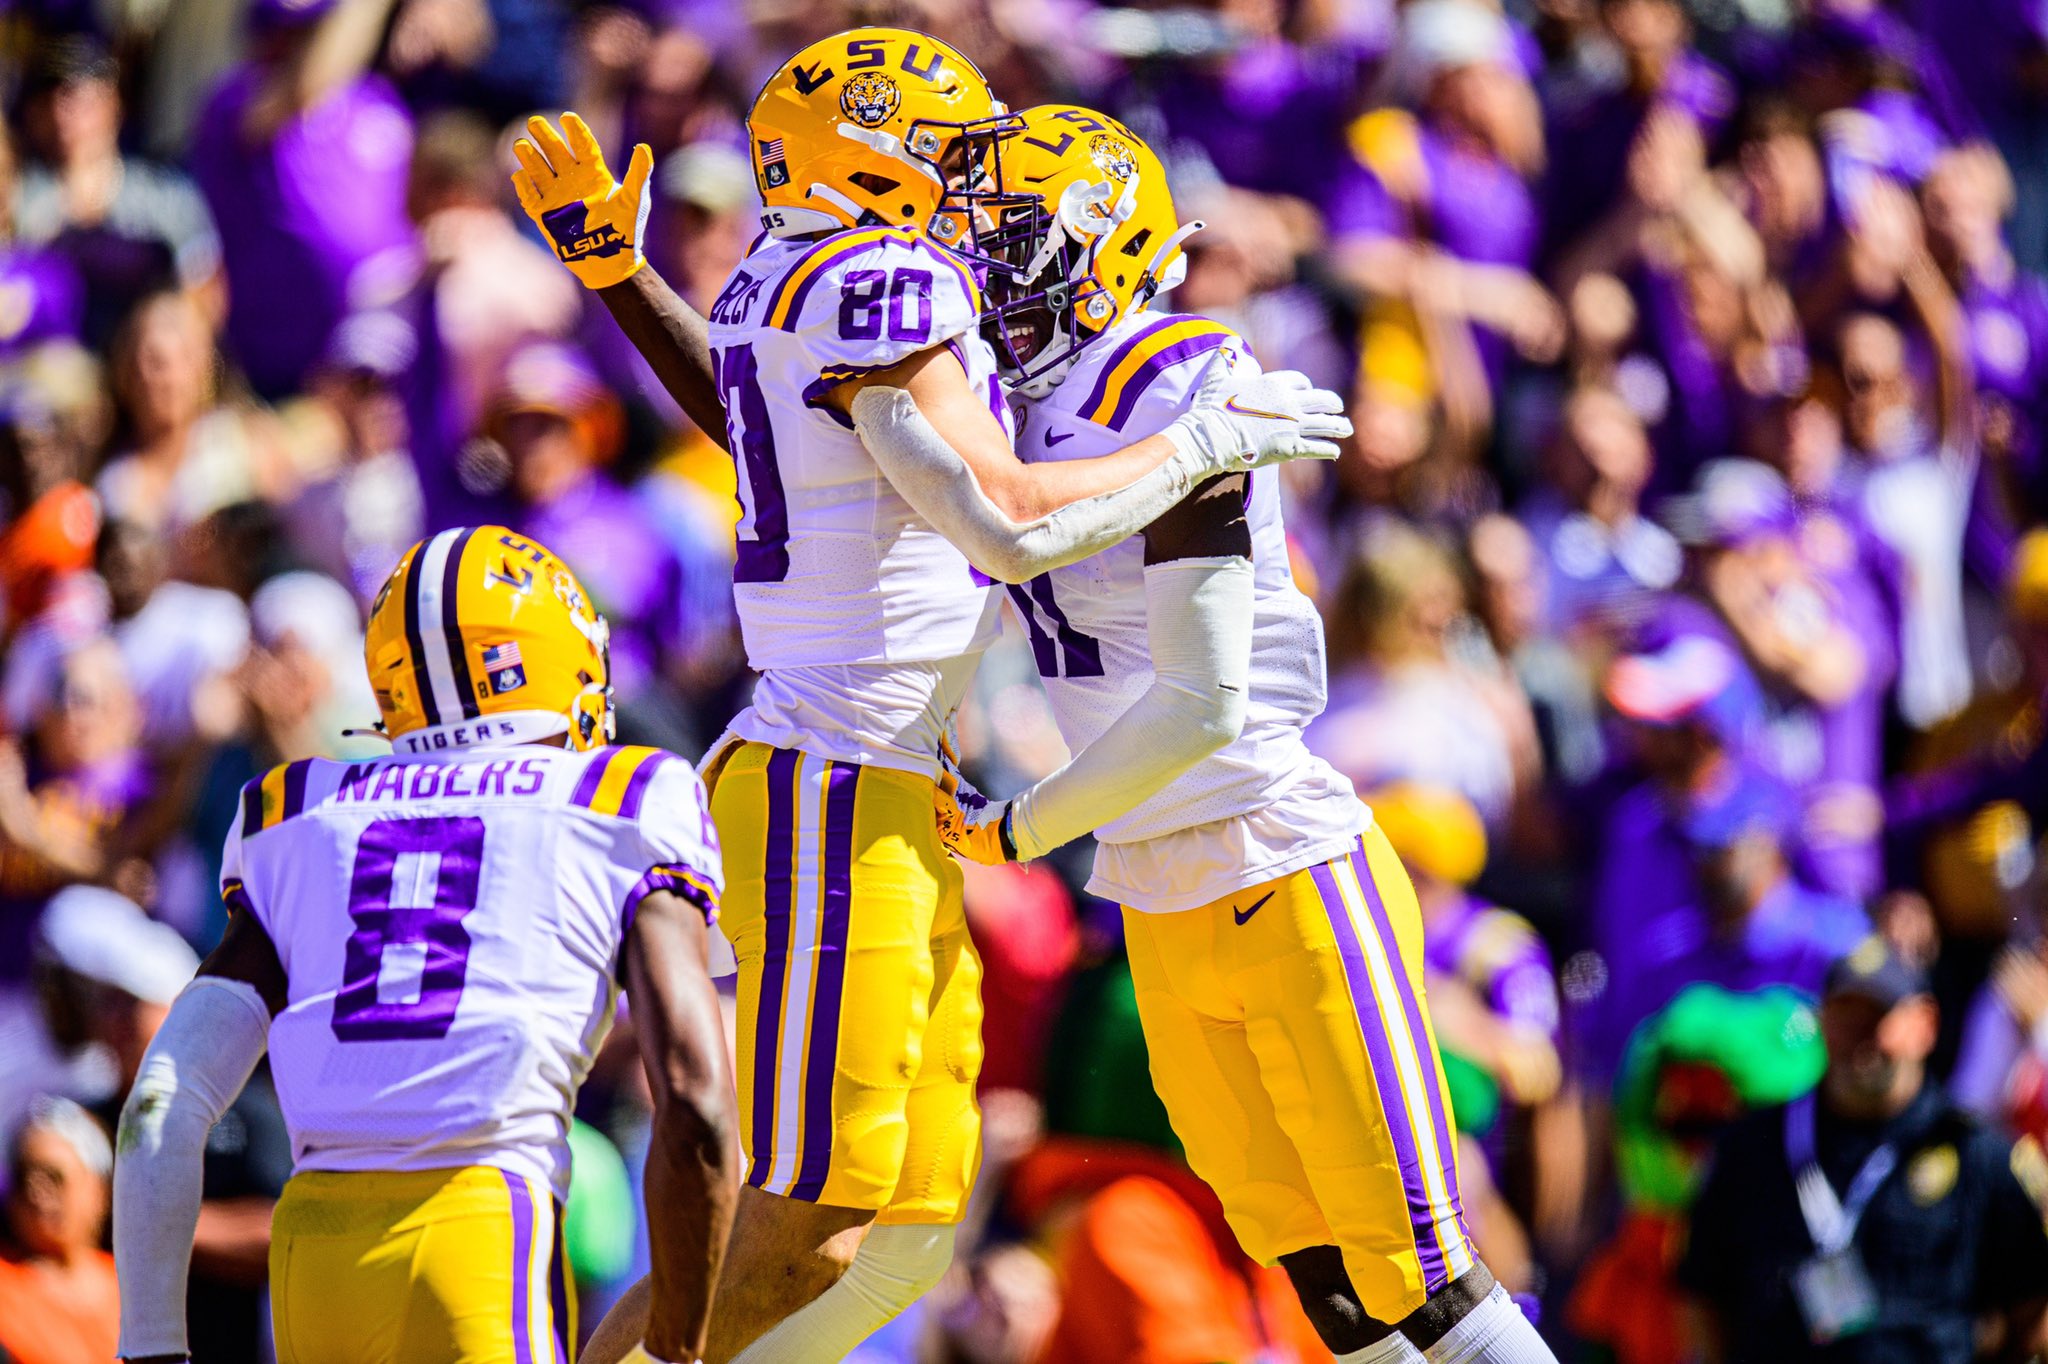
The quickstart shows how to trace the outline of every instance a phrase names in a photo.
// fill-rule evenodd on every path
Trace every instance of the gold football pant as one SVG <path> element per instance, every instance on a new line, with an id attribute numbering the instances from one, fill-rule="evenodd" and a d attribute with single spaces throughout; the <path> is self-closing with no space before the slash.
<path id="1" fill-rule="evenodd" d="M 301 1173 L 290 1179 L 274 1211 L 269 1263 L 273 1324 L 279 1364 L 571 1364 L 576 1336 L 573 1301 L 561 1239 L 559 1211 L 545 1183 L 497 1169 L 476 1166 L 419 1172 Z"/>
<path id="2" fill-rule="evenodd" d="M 1459 1201 L 1454 1128 L 1423 994 L 1421 921 L 1411 884 L 1383 835 L 1375 827 L 1350 854 L 1181 913 L 1124 912 L 1133 979 L 1155 1085 L 1195 1172 L 1216 1191 L 1245 1252 L 1263 1264 L 1311 1246 L 1336 1244 L 1366 1311 L 1383 1322 L 1396 1322 L 1476 1262 Z"/>
<path id="3" fill-rule="evenodd" d="M 706 767 L 712 813 L 723 848 L 726 881 L 720 919 L 738 960 L 737 1082 L 748 1183 L 767 1192 L 827 1205 L 874 1210 L 883 1223 L 954 1223 L 961 1215 L 979 1163 L 980 1125 L 974 1090 L 982 1059 L 980 963 L 967 934 L 960 870 L 937 836 L 933 781 L 917 774 L 847 763 L 752 742 L 735 744 Z"/>

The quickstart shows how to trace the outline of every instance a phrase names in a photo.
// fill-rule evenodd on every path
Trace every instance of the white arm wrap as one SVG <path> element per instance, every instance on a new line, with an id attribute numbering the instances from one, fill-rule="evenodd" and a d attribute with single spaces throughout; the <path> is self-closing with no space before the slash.
<path id="1" fill-rule="evenodd" d="M 1155 676 L 1149 687 L 1105 732 L 1062 767 L 1018 795 L 1011 803 L 1011 832 L 1019 859 L 1035 858 L 1128 813 L 1202 759 L 1233 741 L 1242 730 L 1247 700 L 1253 614 L 1253 568 L 1248 558 L 1225 557 L 1175 560 L 1145 568 L 1148 638 Z"/>
<path id="2" fill-rule="evenodd" d="M 189 1263 L 201 1202 L 204 1146 L 209 1132 L 233 1102 L 266 1050 L 270 1014 L 256 989 L 245 982 L 200 975 L 180 994 L 146 1053 L 120 1119 L 113 1187 L 114 1254 L 121 1289 L 119 1354 L 125 1358 L 186 1353 L 186 1294 Z"/>
<path id="3" fill-rule="evenodd" d="M 986 497 L 969 466 L 923 414 L 908 391 L 875 384 L 859 391 L 850 407 L 857 434 L 893 487 L 979 569 L 1004 582 L 1020 582 L 1086 557 L 1143 529 L 1216 470 L 1201 450 L 1185 439 L 1172 439 L 1176 452 L 1157 468 L 1124 487 L 1070 504 L 1026 524 L 1012 521 Z"/>

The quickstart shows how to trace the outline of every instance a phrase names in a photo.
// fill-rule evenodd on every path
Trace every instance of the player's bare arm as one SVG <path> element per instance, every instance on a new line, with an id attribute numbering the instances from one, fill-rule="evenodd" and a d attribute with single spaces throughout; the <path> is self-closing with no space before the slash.
<path id="1" fill-rule="evenodd" d="M 652 266 L 645 266 L 621 283 L 596 290 L 618 326 L 652 369 L 666 390 L 695 425 L 722 448 L 728 444 L 724 410 L 714 386 L 706 320 L 674 291 Z"/>
<path id="2" fill-rule="evenodd" d="M 626 981 L 640 1050 L 654 1100 L 654 1126 L 645 1179 L 645 1205 L 650 1234 L 651 1304 L 643 1348 L 653 1357 L 668 1361 L 697 1361 L 706 1350 L 713 1296 L 726 1248 L 739 1188 L 738 1122 L 720 1012 L 707 965 L 709 929 L 702 911 L 673 893 L 657 891 L 640 901 L 625 949 Z"/>
<path id="3" fill-rule="evenodd" d="M 120 1120 L 114 1183 L 114 1248 L 122 1289 L 121 1355 L 133 1364 L 163 1364 L 188 1358 L 185 1336 L 187 1275 L 200 1213 L 206 1135 L 240 1093 L 266 1049 L 269 1020 L 286 1004 L 286 978 L 272 941 L 248 911 L 236 907 L 224 937 L 177 1000 L 146 1053 Z"/>

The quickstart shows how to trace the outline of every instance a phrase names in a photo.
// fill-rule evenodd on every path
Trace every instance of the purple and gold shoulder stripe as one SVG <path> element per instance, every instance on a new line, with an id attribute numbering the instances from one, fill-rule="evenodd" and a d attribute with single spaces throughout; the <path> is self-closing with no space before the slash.
<path id="1" fill-rule="evenodd" d="M 1120 343 L 1104 363 L 1095 382 L 1078 409 L 1080 416 L 1093 423 L 1119 430 L 1129 419 L 1145 391 L 1169 368 L 1217 350 L 1236 335 L 1222 324 L 1196 317 L 1166 317 L 1148 325 Z"/>
<path id="2" fill-rule="evenodd" d="M 588 809 L 597 814 L 632 820 L 639 816 L 648 786 L 662 766 L 678 759 L 666 750 L 636 746 L 619 746 L 602 749 L 592 755 L 569 799 L 571 805 Z"/>

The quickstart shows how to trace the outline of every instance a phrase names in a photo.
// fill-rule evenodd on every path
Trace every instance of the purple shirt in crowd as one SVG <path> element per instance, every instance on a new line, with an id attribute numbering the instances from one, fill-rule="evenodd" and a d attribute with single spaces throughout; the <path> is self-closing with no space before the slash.
<path id="1" fill-rule="evenodd" d="M 1342 140 L 1358 72 L 1356 62 L 1344 51 L 1310 52 L 1277 38 L 1251 45 L 1209 66 L 1176 66 L 1162 78 L 1130 77 L 1109 98 L 1108 107 L 1126 112 L 1140 133 L 1152 138 L 1170 162 L 1185 160 L 1185 143 L 1201 150 L 1225 184 L 1263 192 L 1289 194 L 1317 203 L 1328 189 L 1333 169 L 1349 159 Z"/>
<path id="2" fill-rule="evenodd" d="M 1725 128 L 1736 107 L 1736 90 L 1722 69 L 1688 49 L 1671 60 L 1659 89 L 1646 95 L 1622 85 L 1563 99 L 1546 112 L 1548 171 L 1543 188 L 1546 240 L 1549 250 L 1562 249 L 1615 206 L 1625 182 L 1629 152 L 1642 125 L 1654 109 L 1667 106 L 1691 116 L 1710 148 Z"/>
<path id="3" fill-rule="evenodd" d="M 195 133 L 189 164 L 218 221 L 231 299 L 227 339 L 255 387 L 267 397 L 292 392 L 324 351 L 334 324 L 349 310 L 351 278 L 364 261 L 413 239 L 405 199 L 413 136 L 412 117 L 389 85 L 376 75 L 362 77 L 291 120 L 267 143 L 250 144 L 244 125 L 269 73 L 246 65 L 229 76 L 213 96 Z"/>
<path id="4" fill-rule="evenodd" d="M 525 532 L 572 565 L 612 627 L 611 646 L 614 675 L 621 699 L 629 699 L 649 686 L 662 660 L 683 634 L 677 611 L 684 599 L 677 557 L 637 495 L 594 472 L 548 504 L 527 509 L 518 523 Z"/>
<path id="5" fill-rule="evenodd" d="M 1330 235 L 1334 240 L 1391 238 L 1430 242 L 1463 262 L 1532 268 L 1541 229 L 1534 194 L 1513 167 L 1480 146 L 1443 134 L 1424 122 L 1417 125 L 1418 144 L 1427 182 L 1424 201 L 1413 206 L 1396 197 L 1373 171 L 1347 154 L 1326 208 Z M 1498 392 L 1505 373 L 1508 351 L 1506 339 L 1488 329 L 1475 328 L 1475 337 L 1493 389 Z"/>

